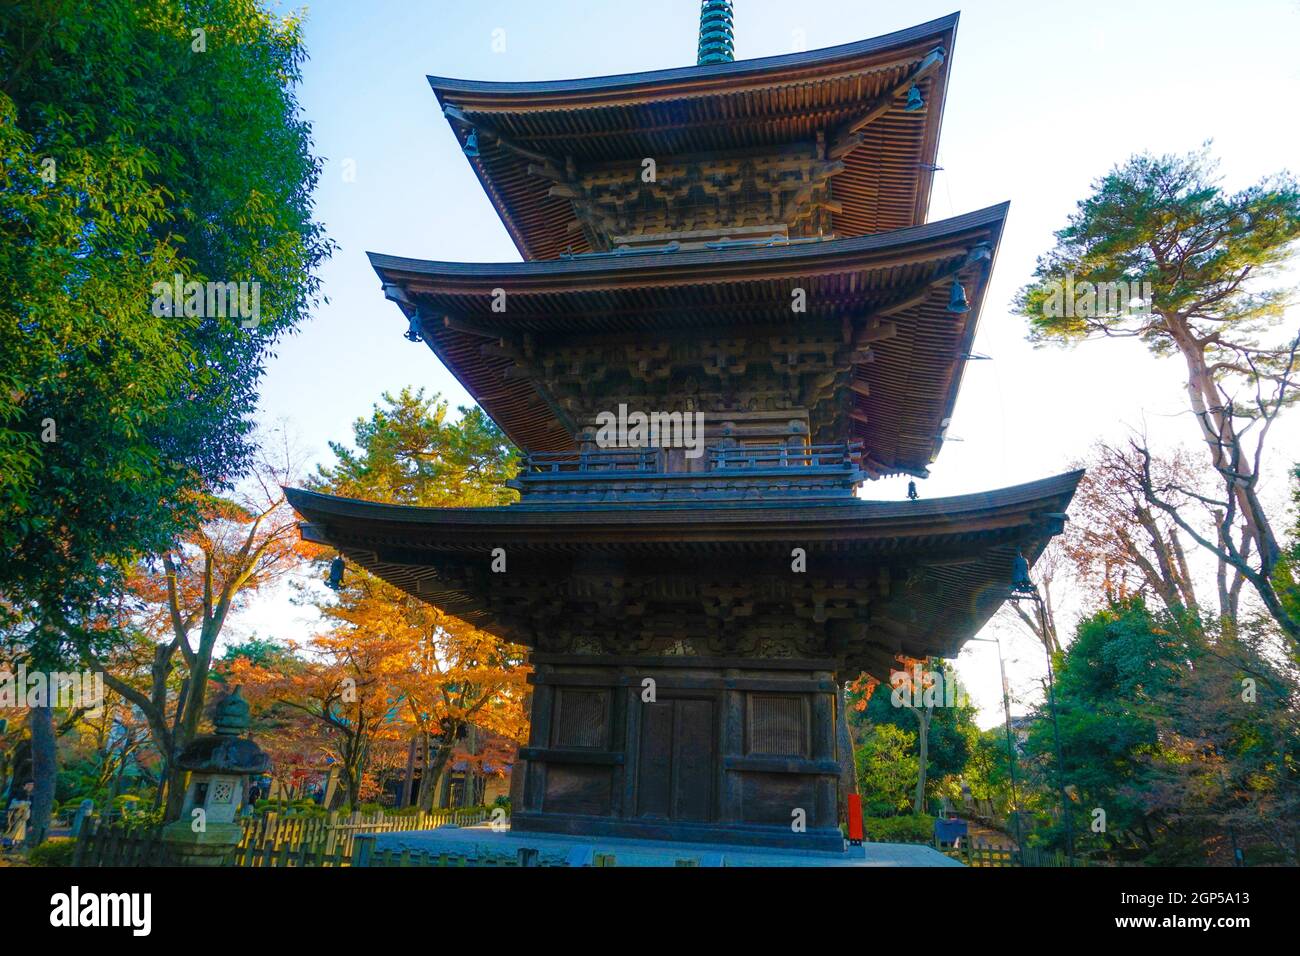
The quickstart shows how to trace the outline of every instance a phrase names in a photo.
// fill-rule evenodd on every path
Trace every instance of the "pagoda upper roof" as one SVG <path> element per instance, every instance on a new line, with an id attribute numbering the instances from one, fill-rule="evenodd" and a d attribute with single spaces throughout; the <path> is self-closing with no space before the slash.
<path id="1" fill-rule="evenodd" d="M 840 438 L 863 441 L 879 474 L 924 473 L 940 448 L 952 412 L 1008 208 L 1003 204 L 944 221 L 853 239 L 665 253 L 638 252 L 525 263 L 450 263 L 371 254 L 371 260 L 388 293 L 408 310 L 419 307 L 423 339 L 516 445 L 533 452 L 576 449 L 574 424 L 540 396 L 532 378 L 512 372 L 520 356 L 488 344 L 531 336 L 534 340 L 592 332 L 655 340 L 672 332 L 728 334 L 750 328 L 757 334 L 795 334 L 812 318 L 839 322 L 855 383 L 848 433 Z M 952 279 L 962 280 L 971 310 L 961 315 L 948 311 Z M 792 313 L 791 289 L 805 289 L 807 312 Z M 494 289 L 506 292 L 506 311 L 493 312 Z"/>
<path id="2" fill-rule="evenodd" d="M 462 142 L 475 129 L 477 152 L 469 160 L 524 259 L 552 259 L 569 249 L 577 254 L 595 249 L 564 184 L 585 167 L 652 157 L 719 155 L 818 142 L 826 163 L 835 163 L 831 234 L 852 237 L 917 225 L 926 219 L 951 55 L 959 15 L 953 15 L 868 40 L 816 50 L 733 62 L 574 80 L 504 83 L 428 77 L 445 115 Z M 908 112 L 906 94 L 914 82 L 922 94 L 924 107 Z"/>

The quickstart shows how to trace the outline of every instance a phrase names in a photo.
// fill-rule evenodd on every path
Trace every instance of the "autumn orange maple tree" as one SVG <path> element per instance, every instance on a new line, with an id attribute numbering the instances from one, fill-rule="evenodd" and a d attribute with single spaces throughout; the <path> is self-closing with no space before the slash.
<path id="1" fill-rule="evenodd" d="M 433 809 L 434 786 L 472 726 L 493 735 L 522 742 L 527 734 L 525 699 L 527 690 L 523 648 L 502 641 L 487 632 L 464 623 L 370 575 L 357 574 L 343 590 L 339 604 L 323 610 L 326 616 L 335 620 L 340 633 L 384 635 L 399 641 L 404 650 L 404 664 L 393 686 L 394 702 L 399 701 L 420 750 L 422 771 L 417 803 L 425 810 Z M 482 755 L 461 754 L 468 759 Z"/>
<path id="2" fill-rule="evenodd" d="M 352 632 L 344 630 L 327 630 L 313 637 L 304 647 L 288 641 L 287 652 L 300 655 L 301 666 L 286 669 L 269 667 L 240 659 L 230 665 L 229 678 L 243 687 L 250 702 L 259 709 L 273 704 L 299 712 L 324 731 L 339 762 L 346 806 L 355 807 L 360 803 L 364 778 L 373 747 L 382 742 L 399 738 L 402 723 L 395 719 L 394 691 L 407 658 L 404 641 L 381 631 Z"/>
<path id="3" fill-rule="evenodd" d="M 462 743 L 471 733 L 486 732 L 487 738 L 523 742 L 527 734 L 525 650 L 453 617 L 362 570 L 349 567 L 336 596 L 319 601 L 328 628 L 306 645 L 307 663 L 302 674 L 283 676 L 246 674 L 267 696 L 311 714 L 334 731 L 347 782 L 349 803 L 358 797 L 373 746 L 397 737 L 415 742 L 423 760 L 418 805 L 427 810 L 434 806 L 435 785 L 453 756 L 472 762 L 508 763 L 513 754 L 469 753 Z M 383 502 L 432 506 L 479 506 L 507 504 L 516 494 L 503 484 L 514 472 L 514 449 L 480 409 L 462 409 L 460 419 L 450 422 L 446 402 L 410 389 L 383 398 L 370 417 L 354 423 L 355 449 L 332 442 L 338 465 L 320 469 L 311 486 L 316 490 Z"/>
<path id="4" fill-rule="evenodd" d="M 203 522 L 160 557 L 140 563 L 133 569 L 115 624 L 131 638 L 111 657 L 96 663 L 104 669 L 105 684 L 141 710 L 163 764 L 168 818 L 179 815 L 184 788 L 174 759 L 198 733 L 205 708 L 214 651 L 229 617 L 253 593 L 276 584 L 297 569 L 318 549 L 301 541 L 292 509 L 288 506 L 281 486 L 292 481 L 292 455 L 284 444 L 275 453 L 264 452 L 244 488 L 229 498 L 207 496 L 201 504 Z"/>

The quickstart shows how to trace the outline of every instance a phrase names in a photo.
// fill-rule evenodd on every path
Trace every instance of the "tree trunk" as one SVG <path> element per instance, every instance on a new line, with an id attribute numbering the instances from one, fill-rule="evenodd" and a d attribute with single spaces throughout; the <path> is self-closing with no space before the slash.
<path id="1" fill-rule="evenodd" d="M 1187 387 L 1191 406 L 1208 446 L 1214 465 L 1223 477 L 1228 495 L 1236 499 L 1239 511 L 1258 547 L 1262 564 L 1267 568 L 1276 560 L 1278 549 L 1269 524 L 1248 482 L 1253 478 L 1250 462 L 1245 459 L 1226 401 L 1208 368 L 1203 347 L 1184 333 L 1173 335 L 1189 369 Z"/>
<path id="2" fill-rule="evenodd" d="M 33 788 L 29 827 L 26 839 L 26 847 L 31 848 L 43 842 L 49 827 L 54 801 L 57 772 L 57 738 L 55 733 L 52 707 L 45 705 L 30 708 L 28 718 L 31 736 Z"/>
<path id="3" fill-rule="evenodd" d="M 336 798 L 339 792 L 337 784 L 339 775 L 337 765 L 331 765 L 328 769 L 322 795 L 322 807 L 327 810 L 336 809 Z"/>
<path id="4" fill-rule="evenodd" d="M 172 766 L 172 761 L 167 761 L 166 766 L 167 768 L 163 776 L 166 793 L 166 809 L 164 818 L 169 821 L 179 820 L 183 809 L 186 786 L 185 772 Z"/>
<path id="5" fill-rule="evenodd" d="M 432 768 L 433 752 L 430 735 L 426 733 L 421 733 L 421 776 L 416 803 L 424 813 L 432 810 L 434 798 L 433 794 L 434 786 L 436 782 Z"/>
<path id="6" fill-rule="evenodd" d="M 222 607 L 204 625 L 200 633 L 199 645 L 193 660 L 182 701 L 183 709 L 180 714 L 174 745 L 178 751 L 197 736 L 206 696 L 207 682 L 216 641 L 222 627 L 225 612 Z"/>
<path id="7" fill-rule="evenodd" d="M 406 807 L 412 804 L 412 793 L 414 786 L 414 769 L 417 750 L 417 739 L 413 736 L 409 742 L 407 761 L 399 803 L 399 807 Z"/>
<path id="8" fill-rule="evenodd" d="M 357 733 L 349 737 L 345 745 L 343 773 L 347 804 L 353 811 L 357 811 L 360 801 L 360 792 L 367 763 L 367 741 L 359 730 L 365 724 L 359 720 Z"/>
<path id="9" fill-rule="evenodd" d="M 1230 404 L 1215 381 L 1206 361 L 1203 345 L 1191 339 L 1181 322 L 1178 328 L 1170 321 L 1174 339 L 1185 359 L 1188 369 L 1188 392 L 1190 403 L 1207 444 L 1215 467 L 1220 473 L 1227 497 L 1236 504 L 1247 533 L 1240 549 L 1246 554 L 1252 544 L 1259 563 L 1258 572 L 1251 581 L 1270 615 L 1293 641 L 1300 641 L 1300 621 L 1289 614 L 1273 588 L 1272 574 L 1281 555 L 1281 551 L 1255 487 L 1256 476 L 1234 425 Z"/>
<path id="10" fill-rule="evenodd" d="M 169 731 L 166 723 L 165 702 L 158 713 L 156 725 L 165 736 L 159 739 L 167 741 L 168 746 L 164 753 L 163 765 L 165 769 L 166 807 L 164 819 L 168 821 L 178 820 L 182 814 L 186 787 L 185 773 L 177 765 L 182 749 L 188 741 L 181 732 L 183 708 L 187 705 L 193 682 L 187 677 L 182 683 L 173 724 Z M 150 720 L 151 729 L 155 727 L 155 722 Z"/>
<path id="11" fill-rule="evenodd" d="M 927 777 L 928 755 L 928 734 L 931 712 L 930 708 L 918 708 L 914 710 L 918 719 L 919 725 L 918 743 L 919 747 L 919 760 L 917 794 L 914 806 L 914 814 L 921 815 L 926 813 L 925 792 Z"/>
<path id="12" fill-rule="evenodd" d="M 421 800 L 421 808 L 427 812 L 432 810 L 435 797 L 435 788 L 441 779 L 454 747 L 455 732 L 456 728 L 452 727 L 450 732 L 446 734 L 443 741 L 438 747 L 433 757 L 432 763 L 425 768 L 429 778 L 429 787 L 426 795 L 424 788 L 424 782 L 422 778 Z"/>

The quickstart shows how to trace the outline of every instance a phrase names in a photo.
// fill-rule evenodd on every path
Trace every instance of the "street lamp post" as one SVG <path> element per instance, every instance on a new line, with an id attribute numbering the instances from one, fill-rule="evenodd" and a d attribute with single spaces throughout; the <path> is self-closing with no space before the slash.
<path id="1" fill-rule="evenodd" d="M 1029 600 L 1035 604 L 1047 659 L 1048 694 L 1054 737 L 1057 780 L 1066 839 L 1067 860 L 1073 867 L 1074 857 L 1072 816 L 1069 809 L 1069 802 L 1064 780 L 1063 757 L 1054 691 L 1054 677 L 1045 611 L 1042 598 L 1036 586 L 1029 577 L 1028 561 L 1018 550 L 1013 566 L 1013 577 L 1009 599 L 1014 601 Z"/>
<path id="2" fill-rule="evenodd" d="M 1000 641 L 997 637 L 987 638 L 976 637 L 971 640 L 994 643 L 997 647 L 1003 699 L 1005 732 L 1006 736 L 1011 793 L 1011 804 L 1015 835 L 1018 847 L 1023 851 L 1023 844 L 1017 786 L 1015 753 L 1009 708 L 1009 693 Z"/>

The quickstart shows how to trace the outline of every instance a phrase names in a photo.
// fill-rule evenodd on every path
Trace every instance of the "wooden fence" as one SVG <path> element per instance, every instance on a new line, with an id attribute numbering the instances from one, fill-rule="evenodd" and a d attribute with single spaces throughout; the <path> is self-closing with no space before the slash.
<path id="1" fill-rule="evenodd" d="M 386 815 L 382 810 L 369 814 L 354 812 L 348 816 L 333 811 L 327 816 L 306 817 L 291 815 L 283 816 L 270 812 L 243 820 L 244 834 L 239 849 L 264 850 L 268 844 L 279 850 L 284 846 L 323 845 L 325 853 L 332 854 L 337 850 L 345 856 L 351 856 L 355 837 L 364 834 L 426 830 L 448 825 L 469 826 L 487 822 L 491 811 L 486 808 L 466 808 L 433 811 L 429 813 Z"/>
<path id="2" fill-rule="evenodd" d="M 99 819 L 91 817 L 84 821 L 74 850 L 72 866 L 77 867 L 142 867 L 167 865 L 171 862 L 165 845 L 161 840 L 159 827 L 130 829 L 100 823 Z"/>
<path id="3" fill-rule="evenodd" d="M 243 832 L 229 865 L 257 867 L 350 866 L 357 836 L 381 833 L 432 829 L 447 825 L 468 826 L 486 822 L 491 814 L 487 808 L 473 808 L 387 816 L 381 811 L 374 814 L 355 813 L 345 816 L 333 812 L 327 817 L 278 816 L 273 813 L 242 819 Z M 84 823 L 74 851 L 73 865 L 89 867 L 154 866 L 170 862 L 160 827 L 127 829 L 90 818 Z"/>
<path id="4" fill-rule="evenodd" d="M 1046 851 L 1031 847 L 1021 848 L 994 845 L 972 841 L 964 838 L 955 845 L 942 844 L 936 839 L 934 845 L 937 850 L 969 867 L 1067 867 L 1071 865 L 1065 854 L 1059 851 Z M 1077 857 L 1072 864 L 1076 867 L 1088 866 L 1087 861 Z"/>

